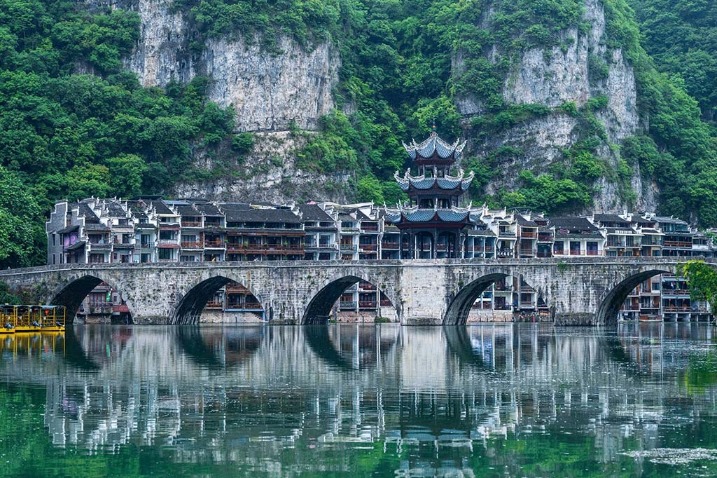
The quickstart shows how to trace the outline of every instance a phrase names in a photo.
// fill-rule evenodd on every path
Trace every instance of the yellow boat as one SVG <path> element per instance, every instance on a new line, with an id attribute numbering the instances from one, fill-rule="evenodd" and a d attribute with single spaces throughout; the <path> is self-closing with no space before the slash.
<path id="1" fill-rule="evenodd" d="M 66 310 L 64 306 L 59 306 L 47 305 L 43 306 L 35 305 L 31 306 L 27 305 L 8 305 L 0 306 L 0 334 L 29 333 L 56 333 L 65 331 L 66 315 Z"/>
<path id="2" fill-rule="evenodd" d="M 11 334 L 15 332 L 16 320 L 15 306 L 7 305 L 0 307 L 0 334 Z"/>
<path id="3" fill-rule="evenodd" d="M 16 333 L 27 332 L 40 332 L 42 328 L 41 321 L 41 306 L 17 305 L 19 306 L 15 306 L 16 310 L 16 318 L 15 331 Z"/>
<path id="4" fill-rule="evenodd" d="M 41 330 L 43 333 L 60 332 L 65 332 L 66 314 L 66 308 L 63 306 L 58 306 L 48 305 L 46 306 L 41 306 L 41 311 L 42 317 L 40 322 L 41 324 Z"/>

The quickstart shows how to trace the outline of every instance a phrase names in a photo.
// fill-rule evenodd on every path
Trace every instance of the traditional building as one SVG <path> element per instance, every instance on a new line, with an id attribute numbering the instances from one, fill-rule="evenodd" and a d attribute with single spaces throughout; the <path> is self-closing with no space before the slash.
<path id="1" fill-rule="evenodd" d="M 408 247 L 401 249 L 401 257 L 421 259 L 462 257 L 464 240 L 471 223 L 470 208 L 460 208 L 459 201 L 468 188 L 474 176 L 472 172 L 466 177 L 461 169 L 457 175 L 451 175 L 451 171 L 460 157 L 466 142 L 445 143 L 434 131 L 426 140 L 419 144 L 414 141 L 409 145 L 403 144 L 418 175 L 412 176 L 409 168 L 402 177 L 396 172 L 394 176 L 400 187 L 410 197 L 410 205 L 386 213 L 386 220 L 398 228 L 401 236 L 400 242 Z"/>

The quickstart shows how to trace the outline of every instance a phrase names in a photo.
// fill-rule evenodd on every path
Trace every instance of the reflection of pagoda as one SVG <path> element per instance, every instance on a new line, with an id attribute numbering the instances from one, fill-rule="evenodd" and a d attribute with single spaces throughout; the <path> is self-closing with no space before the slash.
<path id="1" fill-rule="evenodd" d="M 402 178 L 396 171 L 395 178 L 402 190 L 410 196 L 411 205 L 395 211 L 388 211 L 386 219 L 398 227 L 401 234 L 402 258 L 450 258 L 461 257 L 461 233 L 471 222 L 469 208 L 458 208 L 459 199 L 468 188 L 474 176 L 472 172 L 466 177 L 461 169 L 455 177 L 450 174 L 451 169 L 460 158 L 466 142 L 449 144 L 439 138 L 434 130 L 429 138 L 417 145 L 414 141 L 409 145 L 404 146 L 418 172 L 419 176 L 412 176 L 409 168 Z"/>

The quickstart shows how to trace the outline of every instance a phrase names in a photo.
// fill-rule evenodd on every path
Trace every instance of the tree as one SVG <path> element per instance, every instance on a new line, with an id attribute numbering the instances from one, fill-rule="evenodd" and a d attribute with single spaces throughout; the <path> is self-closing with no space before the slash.
<path id="1" fill-rule="evenodd" d="M 717 270 L 713 267 L 700 260 L 690 260 L 683 264 L 679 264 L 678 273 L 687 279 L 690 295 L 693 300 L 706 300 L 710 305 L 713 314 L 717 313 Z"/>
<path id="2" fill-rule="evenodd" d="M 44 241 L 43 220 L 40 208 L 24 182 L 17 173 L 11 172 L 0 165 L 0 268 L 29 266 L 38 263 L 43 254 L 45 245 Z"/>
<path id="3" fill-rule="evenodd" d="M 130 154 L 124 154 L 107 161 L 110 176 L 109 181 L 109 185 L 113 194 L 119 197 L 123 197 L 127 198 L 139 195 L 141 191 L 143 176 L 148 168 L 143 159 L 136 155 Z"/>

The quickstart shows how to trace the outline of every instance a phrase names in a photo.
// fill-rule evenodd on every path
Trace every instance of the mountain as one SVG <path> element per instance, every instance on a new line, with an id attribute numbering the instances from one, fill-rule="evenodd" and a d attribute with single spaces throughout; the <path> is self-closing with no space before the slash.
<path id="1" fill-rule="evenodd" d="M 644 209 L 679 215 L 704 226 L 717 225 L 714 112 L 713 23 L 716 7 L 709 3 L 624 0 L 103 0 L 0 0 L 0 161 L 12 189 L 21 181 L 37 200 L 34 210 L 48 210 L 53 200 L 65 197 L 150 194 L 253 200 L 372 200 L 391 204 L 404 199 L 391 176 L 408 165 L 400 142 L 425 138 L 434 126 L 444 139 L 465 138 L 468 142 L 462 167 L 476 173 L 471 200 L 552 213 Z M 0 235 L 0 264 L 28 254 L 3 255 L 11 242 Z M 688 46 L 699 38 L 699 52 Z M 0 213 L 11 209 L 0 203 Z"/>

